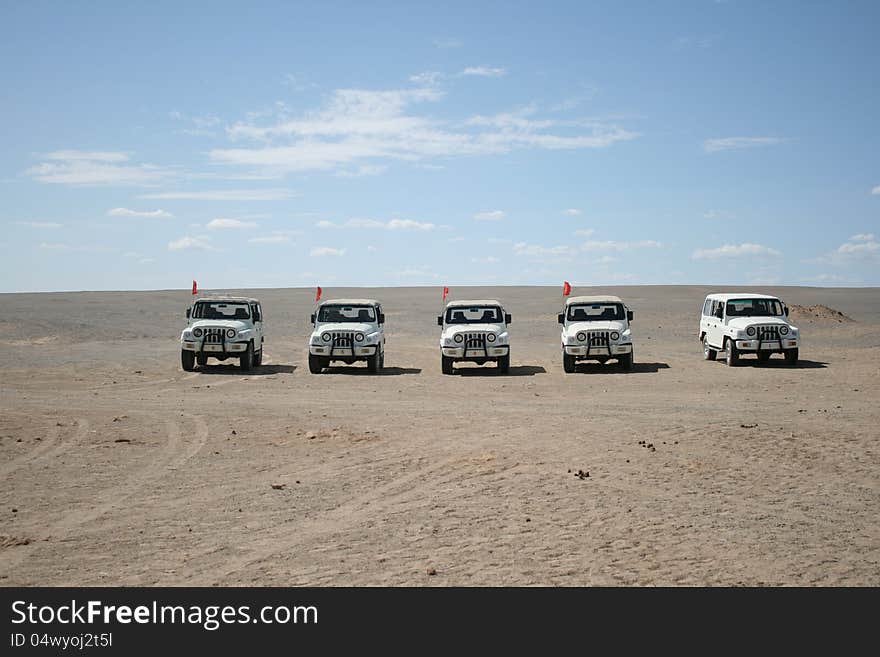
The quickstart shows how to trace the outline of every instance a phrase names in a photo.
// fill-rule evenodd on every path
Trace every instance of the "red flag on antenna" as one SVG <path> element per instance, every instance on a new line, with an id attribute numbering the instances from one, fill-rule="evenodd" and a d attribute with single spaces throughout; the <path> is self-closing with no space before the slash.
<path id="1" fill-rule="evenodd" d="M 569 296 L 571 292 L 571 286 L 569 282 L 568 281 L 564 281 L 563 288 L 563 296 Z"/>
<path id="2" fill-rule="evenodd" d="M 193 280 L 192 285 L 192 295 L 196 295 L 198 293 L 198 289 L 196 280 Z"/>
<path id="3" fill-rule="evenodd" d="M 443 290 L 443 294 L 442 298 L 444 302 L 445 301 L 449 293 L 449 288 L 445 286 L 444 286 Z"/>
<path id="4" fill-rule="evenodd" d="M 319 285 L 316 289 L 316 295 L 315 300 L 316 302 L 320 301 L 322 294 L 322 289 Z"/>

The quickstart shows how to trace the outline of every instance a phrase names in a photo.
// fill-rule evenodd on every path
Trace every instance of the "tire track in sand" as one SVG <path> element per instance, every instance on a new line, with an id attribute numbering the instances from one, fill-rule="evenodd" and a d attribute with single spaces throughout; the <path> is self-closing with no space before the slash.
<path id="1" fill-rule="evenodd" d="M 57 424 L 50 426 L 47 436 L 41 440 L 39 445 L 9 462 L 0 466 L 0 477 L 6 477 L 17 470 L 28 465 L 39 462 L 62 453 L 66 451 L 75 444 L 81 443 L 89 427 L 88 421 L 83 418 L 77 418 L 76 423 L 77 427 L 76 432 L 70 440 L 60 440 L 61 434 L 60 428 Z"/>

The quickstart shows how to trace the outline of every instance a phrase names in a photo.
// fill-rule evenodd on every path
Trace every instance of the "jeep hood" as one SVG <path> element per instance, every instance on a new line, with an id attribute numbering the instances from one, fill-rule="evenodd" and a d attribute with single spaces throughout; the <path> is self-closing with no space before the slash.
<path id="1" fill-rule="evenodd" d="M 751 326 L 763 325 L 778 326 L 788 326 L 794 328 L 785 319 L 773 316 L 754 316 L 750 317 L 736 317 L 731 319 L 727 322 L 728 327 L 739 330 L 743 330 Z"/>
<path id="2" fill-rule="evenodd" d="M 237 320 L 221 320 L 201 319 L 193 322 L 187 329 L 191 331 L 195 328 L 233 328 L 238 332 L 251 328 L 246 322 L 244 322 Z"/>
<path id="3" fill-rule="evenodd" d="M 567 331 L 568 335 L 575 334 L 580 331 L 616 331 L 622 333 L 626 330 L 626 322 L 622 320 L 606 320 L 604 321 L 589 321 L 571 322 L 567 324 Z"/>
<path id="4" fill-rule="evenodd" d="M 313 333 L 320 334 L 326 331 L 333 332 L 361 332 L 367 334 L 373 333 L 378 330 L 375 325 L 367 323 L 351 322 L 333 322 L 329 323 L 322 323 L 314 328 Z"/>
<path id="5" fill-rule="evenodd" d="M 451 337 L 459 333 L 484 332 L 493 332 L 497 334 L 503 333 L 507 330 L 506 326 L 499 324 L 484 323 L 486 324 L 472 324 L 450 325 L 445 326 L 443 332 L 443 336 Z"/>

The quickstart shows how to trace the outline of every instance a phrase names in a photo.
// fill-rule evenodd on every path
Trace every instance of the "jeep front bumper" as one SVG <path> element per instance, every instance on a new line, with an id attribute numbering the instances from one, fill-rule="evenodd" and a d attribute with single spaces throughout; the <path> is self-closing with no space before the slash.
<path id="1" fill-rule="evenodd" d="M 620 355 L 630 353 L 634 350 L 632 344 L 614 344 L 610 345 L 594 345 L 591 347 L 587 345 L 565 345 L 565 355 L 595 358 L 593 357 L 604 357 Z"/>
<path id="2" fill-rule="evenodd" d="M 509 354 L 509 344 L 476 349 L 466 349 L 463 347 L 449 347 L 445 346 L 441 348 L 442 354 L 444 356 L 463 360 L 470 359 L 477 359 L 496 358 L 505 356 Z"/>
<path id="3" fill-rule="evenodd" d="M 735 340 L 737 351 L 779 351 L 798 348 L 798 344 L 799 340 L 795 338 L 784 338 L 780 340 L 764 340 L 760 341 L 756 339 Z"/>
<path id="4" fill-rule="evenodd" d="M 192 351 L 210 354 L 217 353 L 240 353 L 246 351 L 249 342 L 227 342 L 219 344 L 215 343 L 210 343 L 202 344 L 201 341 L 182 341 L 182 349 L 186 351 Z"/>
<path id="5" fill-rule="evenodd" d="M 337 347 L 317 345 L 310 345 L 310 354 L 334 358 L 353 358 L 373 356 L 376 352 L 376 345 L 372 345 L 348 347 Z"/>

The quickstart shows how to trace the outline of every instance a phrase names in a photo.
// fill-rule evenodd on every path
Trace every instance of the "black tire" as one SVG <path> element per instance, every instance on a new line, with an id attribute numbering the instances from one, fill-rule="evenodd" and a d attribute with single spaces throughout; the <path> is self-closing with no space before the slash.
<path id="1" fill-rule="evenodd" d="M 710 347 L 705 335 L 702 339 L 703 349 L 703 356 L 704 360 L 710 361 L 714 361 L 717 356 L 717 351 Z"/>
<path id="2" fill-rule="evenodd" d="M 208 355 L 200 353 L 196 355 L 196 363 L 201 367 L 206 366 L 208 361 Z"/>
<path id="3" fill-rule="evenodd" d="M 759 362 L 766 362 L 770 360 L 771 354 L 770 352 L 762 351 L 757 353 L 757 358 Z"/>
<path id="4" fill-rule="evenodd" d="M 252 343 L 248 343 L 247 347 L 245 351 L 239 358 L 239 363 L 240 369 L 244 371 L 248 371 L 252 369 L 254 362 L 254 352 Z"/>
<path id="5" fill-rule="evenodd" d="M 575 357 L 567 354 L 563 353 L 563 368 L 565 373 L 574 373 L 576 370 L 576 361 Z"/>
<path id="6" fill-rule="evenodd" d="M 383 357 L 381 353 L 377 351 L 377 353 L 367 358 L 367 367 L 368 371 L 372 374 L 376 374 L 380 372 L 382 363 L 381 362 Z"/>
<path id="7" fill-rule="evenodd" d="M 263 352 L 262 347 L 259 351 L 255 352 L 254 356 L 253 365 L 255 367 L 260 367 L 262 364 Z"/>
<path id="8" fill-rule="evenodd" d="M 310 353 L 308 361 L 310 373 L 315 374 L 321 374 L 323 370 L 326 365 L 323 357 L 311 354 Z"/>
<path id="9" fill-rule="evenodd" d="M 785 360 L 787 365 L 793 366 L 797 365 L 799 356 L 799 351 L 796 347 L 795 349 L 789 349 L 785 350 Z"/>
<path id="10" fill-rule="evenodd" d="M 735 341 L 731 339 L 727 341 L 726 356 L 726 362 L 728 366 L 732 367 L 738 365 L 739 361 L 739 353 L 735 345 Z"/>
<path id="11" fill-rule="evenodd" d="M 441 367 L 443 375 L 450 375 L 454 374 L 453 359 L 445 356 L 441 356 Z"/>
<path id="12" fill-rule="evenodd" d="M 631 371 L 633 368 L 634 356 L 634 352 L 631 351 L 630 353 L 619 355 L 618 361 L 622 369 L 626 371 Z"/>
<path id="13" fill-rule="evenodd" d="M 190 372 L 194 370 L 195 364 L 195 356 L 194 352 L 185 350 L 181 350 L 181 364 L 184 371 Z"/>
<path id="14" fill-rule="evenodd" d="M 498 369 L 500 374 L 508 374 L 510 367 L 510 354 L 500 357 L 497 362 Z"/>

